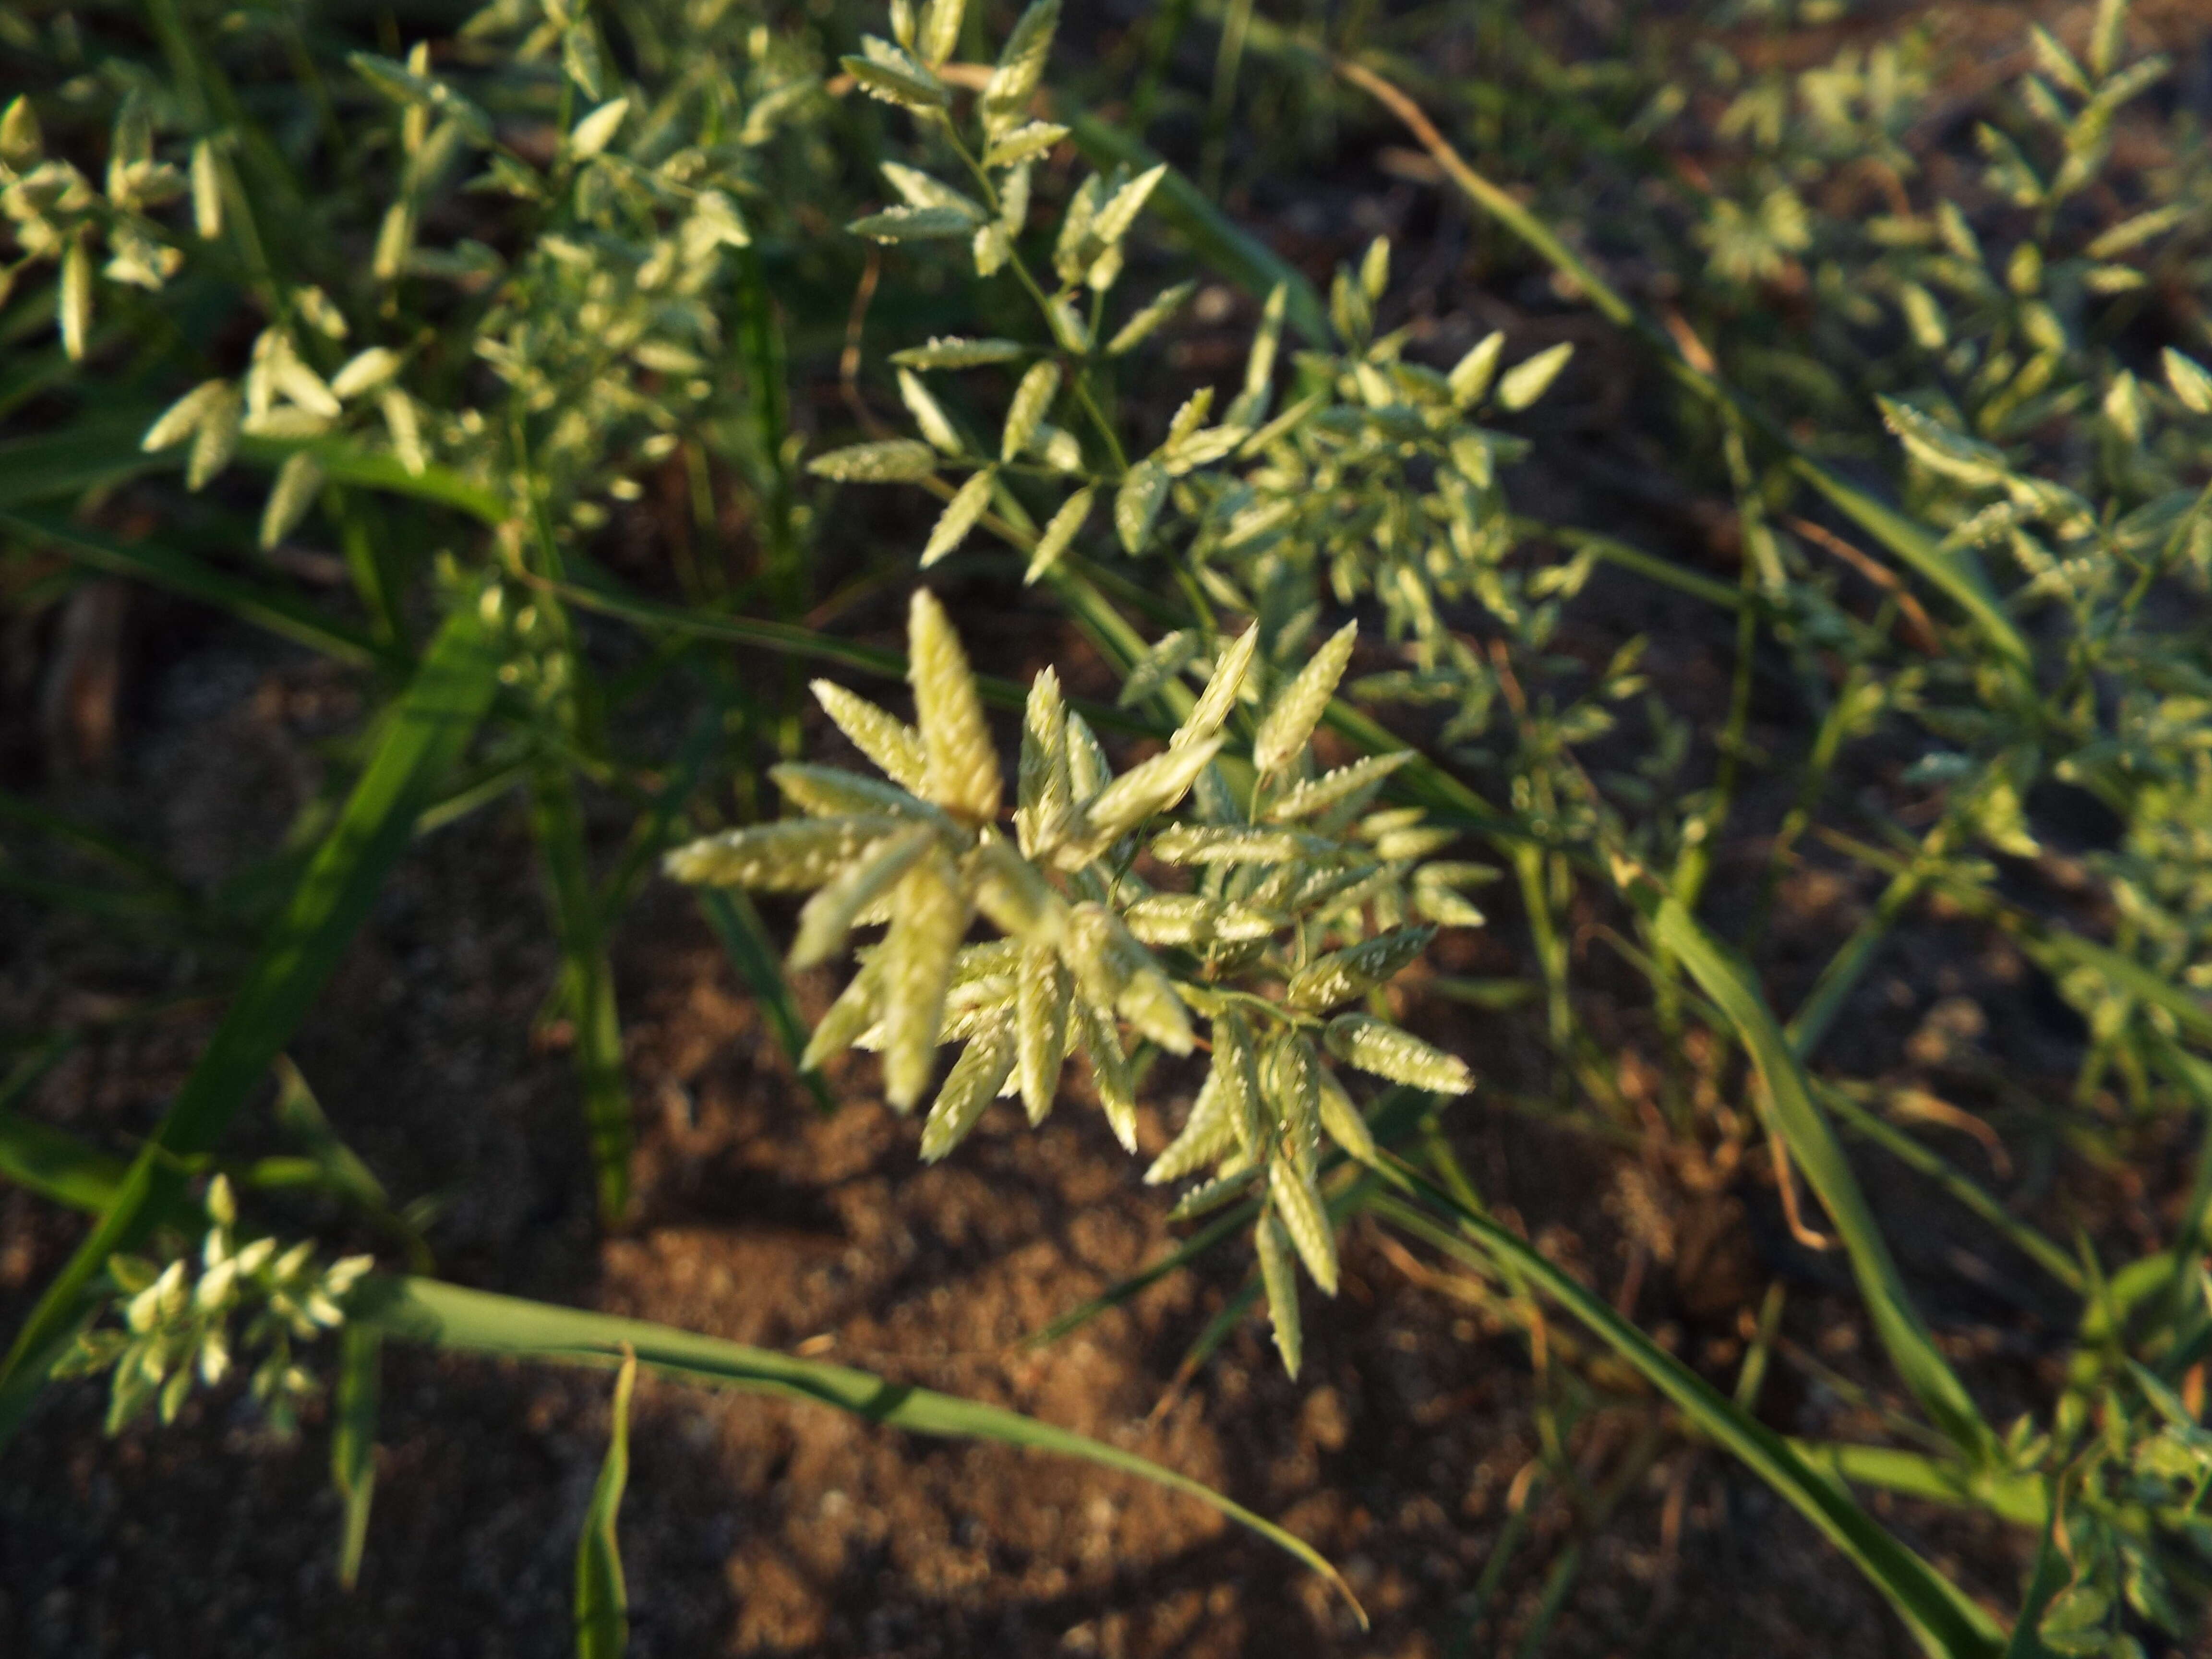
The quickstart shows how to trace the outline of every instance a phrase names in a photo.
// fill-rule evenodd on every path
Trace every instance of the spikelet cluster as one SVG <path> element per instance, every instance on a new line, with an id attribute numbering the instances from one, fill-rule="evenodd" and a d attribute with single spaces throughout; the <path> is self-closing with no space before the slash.
<path id="1" fill-rule="evenodd" d="M 968 164 L 959 183 L 898 161 L 880 169 L 896 202 L 850 223 L 851 232 L 882 246 L 965 241 L 979 278 L 1012 266 L 1041 309 L 1045 340 L 943 337 L 892 353 L 899 391 L 919 437 L 872 440 L 815 456 L 810 471 L 841 483 L 934 484 L 948 497 L 920 556 L 925 569 L 963 547 L 1016 478 L 1054 501 L 1036 532 L 1016 532 L 1033 582 L 1056 570 L 1092 535 L 1131 558 L 1176 557 L 1212 605 L 1255 616 L 1293 591 L 1380 604 L 1391 637 L 1408 643 L 1413 666 L 1382 676 L 1369 688 L 1397 698 L 1457 705 L 1446 732 L 1455 740 L 1485 728 L 1497 684 L 1489 663 L 1445 619 L 1470 605 L 1540 648 L 1595 558 L 1529 563 L 1498 477 L 1528 446 L 1495 423 L 1525 412 L 1553 386 L 1573 354 L 1565 342 L 1507 363 L 1504 334 L 1492 332 L 1445 373 L 1407 360 L 1409 330 L 1378 331 L 1376 318 L 1389 283 L 1390 246 L 1380 238 L 1333 283 L 1326 314 L 1294 319 L 1313 349 L 1297 355 L 1295 396 L 1279 393 L 1290 292 L 1278 286 L 1265 301 L 1238 388 L 1224 399 L 1202 386 L 1179 407 L 1148 452 L 1127 457 L 1085 395 L 1097 369 L 1139 349 L 1176 317 L 1198 289 L 1186 279 L 1120 307 L 1128 240 L 1169 171 L 1120 167 L 1082 179 L 1062 208 L 1048 262 L 1024 257 L 1035 164 L 1070 136 L 1068 127 L 1024 118 L 1059 20 L 1059 0 L 1036 0 L 1015 27 L 965 136 L 936 49 L 957 33 L 956 0 L 935 0 L 923 15 L 894 7 L 892 40 L 872 37 L 843 65 L 868 94 L 902 108 Z M 966 428 L 952 410 L 973 405 L 972 385 L 948 409 L 940 377 L 972 371 L 1012 385 L 996 436 Z M 1130 694 L 1177 670 L 1197 642 L 1179 629 L 1139 667 Z"/>
<path id="2" fill-rule="evenodd" d="M 209 1226 L 200 1242 L 197 1273 L 181 1256 L 162 1264 L 135 1255 L 111 1256 L 106 1273 L 121 1322 L 86 1329 L 57 1369 L 60 1375 L 110 1376 L 109 1433 L 118 1431 L 154 1405 L 164 1424 L 174 1419 L 195 1382 L 215 1385 L 232 1372 L 241 1358 L 252 1356 L 250 1389 L 278 1433 L 290 1433 L 299 1406 L 319 1391 L 315 1378 L 295 1358 L 295 1345 L 312 1341 L 344 1322 L 343 1299 L 373 1264 L 366 1255 L 319 1264 L 309 1241 L 283 1246 L 272 1237 L 238 1242 L 236 1200 L 227 1177 L 216 1176 L 204 1198 Z"/>
<path id="3" fill-rule="evenodd" d="M 1136 1150 L 1136 1082 L 1144 1052 L 1209 1053 L 1206 1076 L 1180 1132 L 1146 1172 L 1150 1182 L 1195 1181 L 1183 1212 L 1257 1196 L 1262 1265 L 1286 1249 L 1326 1294 L 1338 1284 L 1335 1242 L 1323 1180 L 1328 1147 L 1367 1160 L 1374 1144 L 1338 1068 L 1449 1094 L 1472 1086 L 1466 1064 L 1366 1009 L 1374 994 L 1419 956 L 1439 924 L 1480 921 L 1460 888 L 1486 872 L 1429 859 L 1451 837 L 1409 809 L 1370 810 L 1402 754 L 1316 772 L 1310 740 L 1350 659 L 1355 633 L 1348 626 L 1262 697 L 1256 626 L 1217 648 L 1188 714 L 1159 751 L 1119 773 L 1050 668 L 1038 673 L 1027 696 L 1011 811 L 1000 765 L 963 646 L 937 600 L 925 589 L 911 601 L 908 647 L 915 724 L 826 682 L 814 688 L 824 711 L 883 775 L 790 763 L 772 773 L 796 815 L 702 839 L 668 855 L 666 871 L 682 881 L 807 894 L 789 959 L 795 969 L 830 960 L 858 928 L 884 927 L 816 1030 L 803 1061 L 811 1067 L 854 1046 L 881 1054 L 885 1097 L 903 1112 L 928 1097 L 921 1150 L 932 1161 L 951 1152 L 998 1097 L 1018 1097 L 1033 1124 L 1050 1112 L 1071 1059 L 1087 1066 L 1091 1091 L 1123 1146 Z M 1266 1274 L 1285 1363 L 1297 1362 L 1293 1280 L 1279 1262 Z M 1231 747 L 1231 719 L 1242 714 L 1255 735 Z M 958 1048 L 940 1081 L 939 1048 Z"/>

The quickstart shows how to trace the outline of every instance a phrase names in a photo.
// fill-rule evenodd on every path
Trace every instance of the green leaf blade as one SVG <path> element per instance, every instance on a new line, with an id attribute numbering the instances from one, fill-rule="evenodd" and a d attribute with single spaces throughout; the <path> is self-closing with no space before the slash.
<path id="1" fill-rule="evenodd" d="M 579 1659 L 619 1659 L 626 1650 L 629 1629 L 628 1602 L 617 1524 L 629 1472 L 629 1413 L 638 1366 L 635 1354 L 625 1352 L 618 1371 L 611 1407 L 609 1443 L 582 1527 L 575 1562 L 574 1622 Z"/>

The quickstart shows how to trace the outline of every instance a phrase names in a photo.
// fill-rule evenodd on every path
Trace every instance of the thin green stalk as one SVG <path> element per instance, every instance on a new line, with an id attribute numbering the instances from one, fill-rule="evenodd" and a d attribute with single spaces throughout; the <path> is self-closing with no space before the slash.
<path id="1" fill-rule="evenodd" d="M 1704 809 L 1687 824 L 1668 888 L 1686 909 L 1695 911 L 1711 867 L 1712 850 L 1731 813 L 1742 750 L 1747 741 L 1756 639 L 1756 613 L 1747 601 L 1737 607 L 1730 698 L 1725 724 L 1716 745 L 1717 758 L 1715 780 Z M 1747 600 L 1760 586 L 1762 558 L 1754 550 L 1765 547 L 1765 561 L 1774 560 L 1771 540 L 1753 484 L 1739 424 L 1730 418 L 1723 446 L 1734 483 L 1742 544 L 1739 587 Z"/>
<path id="2" fill-rule="evenodd" d="M 1786 1029 L 1790 1046 L 1802 1061 L 1810 1059 L 1863 975 L 1871 965 L 1885 939 L 1949 851 L 1948 843 L 1956 826 L 1947 817 L 1925 836 L 1913 861 L 1898 869 L 1875 905 L 1830 958 Z"/>
<path id="3" fill-rule="evenodd" d="M 1541 847 L 1516 843 L 1509 850 L 1546 993 L 1547 1036 L 1555 1054 L 1564 1057 L 1569 1050 L 1574 1027 L 1567 942 L 1557 927 L 1551 901 L 1551 860 Z"/>
<path id="4" fill-rule="evenodd" d="M 755 477 L 768 591 L 778 620 L 796 624 L 811 605 L 807 562 L 796 521 L 797 496 L 789 462 L 789 399 L 784 341 L 757 248 L 749 245 L 738 252 L 738 340 L 746 367 L 750 402 L 754 422 Z M 799 743 L 799 685 L 794 665 L 787 662 L 777 732 L 778 747 L 788 759 L 796 757 Z"/>
<path id="5" fill-rule="evenodd" d="M 544 872 L 553 929 L 562 955 L 560 1004 L 568 1012 L 602 1222 L 618 1224 L 629 1205 L 629 1166 L 633 1141 L 632 1104 L 623 1067 L 620 1020 L 598 899 L 588 868 L 583 821 L 572 773 L 557 757 L 541 756 L 530 769 L 532 821 Z"/>
<path id="6" fill-rule="evenodd" d="M 637 1370 L 635 1354 L 625 1349 L 617 1374 L 611 1407 L 609 1443 L 584 1520 L 575 1559 L 574 1612 L 578 1659 L 619 1659 L 627 1649 L 629 1629 L 628 1599 L 617 1535 L 617 1516 L 629 1475 L 629 1413 Z"/>
<path id="7" fill-rule="evenodd" d="M 1249 1226 L 1259 1211 L 1257 1200 L 1249 1200 L 1229 1208 L 1159 1261 L 1122 1280 L 1031 1333 L 1019 1345 L 1025 1350 L 1048 1346 L 1107 1311 L 1130 1300 L 1164 1279 L 1191 1263 L 1226 1238 Z"/>
<path id="8" fill-rule="evenodd" d="M 1842 750 L 1843 743 L 1856 711 L 1856 698 L 1872 682 L 1863 665 L 1854 665 L 1824 712 L 1805 763 L 1796 795 L 1768 852 L 1750 927 L 1746 931 L 1745 949 L 1754 951 L 1764 935 L 1783 874 L 1789 866 L 1797 842 L 1811 823 L 1813 815 Z"/>
<path id="9" fill-rule="evenodd" d="M 1229 131 L 1246 39 L 1252 15 L 1252 0 L 1229 0 L 1222 24 L 1201 146 L 1200 186 L 1207 198 L 1219 199 Z"/>
<path id="10" fill-rule="evenodd" d="M 1175 48 L 1191 18 L 1194 0 L 1166 0 L 1155 12 L 1146 30 L 1146 58 L 1124 121 L 1127 130 L 1141 142 L 1147 131 Z"/>
<path id="11" fill-rule="evenodd" d="M 364 1551 L 376 1477 L 374 1440 L 380 1409 L 381 1336 L 371 1328 L 350 1324 L 341 1330 L 339 1339 L 339 1371 L 334 1408 L 331 1450 L 332 1482 L 341 1501 L 343 1517 L 337 1577 L 342 1589 L 350 1593 L 356 1587 Z"/>

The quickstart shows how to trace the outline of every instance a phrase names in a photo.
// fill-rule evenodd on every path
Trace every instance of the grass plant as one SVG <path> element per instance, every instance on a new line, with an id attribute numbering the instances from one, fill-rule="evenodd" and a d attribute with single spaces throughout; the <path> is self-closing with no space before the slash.
<path id="1" fill-rule="evenodd" d="M 339 766 L 257 883 L 205 894 L 108 830 L 12 791 L 0 799 L 6 901 L 126 930 L 192 962 L 222 1019 L 157 1125 L 125 1150 L 76 1137 L 29 1108 L 71 1032 L 14 1032 L 0 1093 L 0 1176 L 87 1219 L 0 1359 L 0 1446 L 64 1375 L 105 1376 L 117 1428 L 245 1370 L 274 1417 L 327 1416 L 346 1583 L 373 1551 L 379 1360 L 394 1342 L 614 1371 L 613 1434 L 576 1549 L 578 1651 L 624 1650 L 622 1528 L 636 1374 L 807 1401 L 891 1426 L 1084 1458 L 1199 1498 L 1352 1593 L 1313 1545 L 1188 1476 L 1033 1418 L 819 1361 L 440 1279 L 428 1230 L 333 1133 L 287 1055 L 399 860 L 447 823 L 496 811 L 526 824 L 560 965 L 538 1022 L 563 1032 L 601 1224 L 626 1224 L 637 1126 L 612 943 L 647 883 L 688 883 L 811 1109 L 842 1109 L 876 1054 L 884 1103 L 921 1113 L 921 1158 L 954 1158 L 994 1101 L 1093 1103 L 1128 1151 L 1163 1077 L 1202 1077 L 1145 1173 L 1197 1227 L 1171 1255 L 1041 1331 L 1052 1342 L 1199 1259 L 1233 1259 L 1244 1287 L 1193 1347 L 1187 1374 L 1257 1309 L 1291 1376 L 1339 1285 L 1340 1240 L 1379 1237 L 1529 1343 L 1550 1482 L 1596 1528 L 1662 1456 L 1717 1449 L 1804 1516 L 1931 1655 L 2140 1655 L 2203 1641 L 2212 1547 L 2203 1370 L 2212 1350 L 2212 363 L 2202 125 L 2120 0 L 2023 32 L 2016 67 L 1954 97 L 1936 11 L 1808 58 L 1784 5 L 1694 8 L 1716 33 L 1616 33 L 1565 58 L 1513 7 L 1165 5 L 1120 42 L 1063 52 L 1061 6 L 507 0 L 410 35 L 321 6 L 145 3 L 10 11 L 0 49 L 27 88 L 0 117 L 0 607 L 58 617 L 97 580 L 149 585 L 342 667 L 367 698 Z M 1780 1286 L 1752 1309 L 1737 1376 L 1680 1352 L 1483 1198 L 1453 1142 L 1474 1111 L 1530 1112 L 1590 1149 L 1770 1191 L 1801 1254 L 1837 1262 L 1877 1353 L 1885 1443 L 1793 1438 L 1759 1403 L 1790 1350 Z M 1888 951 L 1950 928 L 2024 964 L 2076 1024 L 2061 1084 L 1935 1015 L 1912 1042 L 1980 1083 L 1961 1107 L 1839 1041 Z M 1319 282 L 1247 221 L 1271 173 L 1368 134 L 1464 242 L 1461 276 L 1538 295 L 1538 327 L 1445 328 L 1419 248 L 1379 235 Z M 1897 1161 L 2057 1298 L 2055 1381 L 2021 1412 L 1936 1311 L 1864 1175 Z M 1869 1492 L 1979 1512 L 2014 1533 L 2025 1571 L 2002 1606 L 1916 1552 Z M 2105 1180 L 2194 1139 L 2194 1171 L 2144 1237 L 2013 1178 L 2031 1151 Z M 1617 382 L 1613 473 L 1651 512 L 1587 521 L 1522 485 Z M 1024 684 L 975 670 L 963 594 L 1045 599 L 1065 660 Z M 1694 613 L 1718 679 L 1615 618 L 1624 588 Z M 380 1229 L 376 1262 L 287 1231 L 301 1188 Z M 1637 1454 L 1594 1493 L 1569 1442 L 1594 1413 L 1632 1424 Z M 1240 367 L 1219 380 L 1178 370 L 1170 346 L 1228 319 Z M 241 1159 L 234 1131 L 273 1087 L 297 1157 Z M 1525 1527 L 1504 1539 L 1443 1644 L 1471 1651 Z M 1584 1570 L 1581 1543 L 1553 1556 L 1522 1651 L 1536 1651 Z M 1468 1034 L 1510 1025 L 1545 1072 L 1516 1097 Z M 1426 965 L 1440 936 L 1493 944 L 1516 967 L 1488 981 Z M 1705 566 L 1654 526 L 1686 501 L 1721 528 Z M 810 1030 L 791 975 L 850 959 L 841 993 Z M 1868 896 L 1837 921 L 1784 902 L 1812 874 Z M 903 598 L 905 651 L 836 619 Z M 295 581 L 300 547 L 334 548 L 335 592 Z M 1989 1150 L 1995 1185 L 1949 1154 L 1962 1127 Z M 836 729 L 872 774 L 810 759 Z"/>

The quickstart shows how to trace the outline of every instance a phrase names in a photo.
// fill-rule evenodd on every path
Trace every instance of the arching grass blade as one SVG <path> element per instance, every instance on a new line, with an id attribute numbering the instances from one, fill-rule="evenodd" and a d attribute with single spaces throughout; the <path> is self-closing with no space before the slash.
<path id="1" fill-rule="evenodd" d="M 675 1379 L 828 1406 L 884 1425 L 925 1435 L 992 1442 L 1074 1457 L 1187 1494 L 1289 1553 L 1324 1577 L 1358 1613 L 1359 1605 L 1334 1566 L 1310 1545 L 1200 1482 L 1121 1448 L 1010 1410 L 887 1380 L 857 1370 L 761 1349 L 653 1323 L 490 1293 L 426 1279 L 372 1278 L 355 1294 L 350 1314 L 389 1336 L 447 1350 L 612 1368 L 629 1349 L 640 1365 Z"/>

